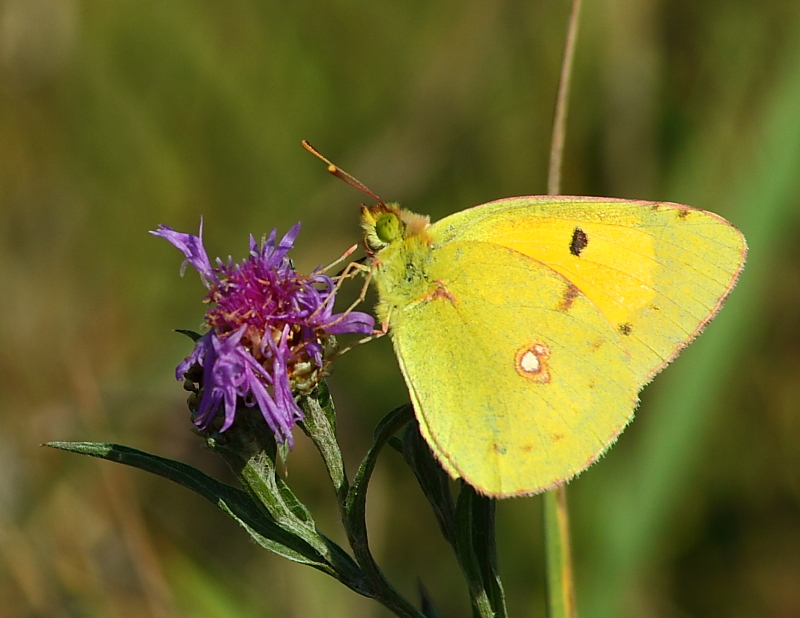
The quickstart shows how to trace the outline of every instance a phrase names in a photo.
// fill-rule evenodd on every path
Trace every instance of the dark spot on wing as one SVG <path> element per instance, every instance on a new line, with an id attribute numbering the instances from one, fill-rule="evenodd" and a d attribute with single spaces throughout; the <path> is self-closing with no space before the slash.
<path id="1" fill-rule="evenodd" d="M 578 257 L 588 244 L 588 237 L 584 231 L 579 227 L 575 227 L 570 244 L 570 253 L 575 256 Z"/>
<path id="2" fill-rule="evenodd" d="M 499 445 L 495 443 L 494 446 L 494 451 L 500 455 L 504 455 L 506 452 L 506 448 Z"/>
<path id="3" fill-rule="evenodd" d="M 682 208 L 678 210 L 677 215 L 679 219 L 685 219 L 690 213 L 689 209 L 683 208 Z"/>
<path id="4" fill-rule="evenodd" d="M 564 436 L 563 434 L 555 433 L 551 435 L 554 442 L 555 440 L 556 442 L 561 440 L 565 437 Z"/>
<path id="5" fill-rule="evenodd" d="M 574 302 L 575 298 L 577 298 L 580 293 L 579 289 L 574 285 L 570 283 L 567 286 L 563 294 L 562 300 L 558 307 L 558 311 L 567 312 L 571 308 Z"/>
<path id="6" fill-rule="evenodd" d="M 618 326 L 619 333 L 625 336 L 626 336 L 630 335 L 632 331 L 632 325 L 629 323 L 623 323 Z"/>
<path id="7" fill-rule="evenodd" d="M 526 444 L 521 447 L 521 450 L 526 453 L 528 453 L 532 451 L 533 450 L 533 446 L 530 444 Z"/>

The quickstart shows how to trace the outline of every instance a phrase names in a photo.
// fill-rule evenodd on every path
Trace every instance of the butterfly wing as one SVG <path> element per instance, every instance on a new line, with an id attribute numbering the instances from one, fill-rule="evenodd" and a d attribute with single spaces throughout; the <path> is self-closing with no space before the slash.
<path id="1" fill-rule="evenodd" d="M 479 240 L 499 244 L 539 261 L 563 276 L 591 301 L 620 334 L 639 384 L 644 385 L 667 364 L 695 337 L 716 314 L 738 278 L 746 255 L 745 240 L 739 231 L 717 215 L 678 204 L 639 202 L 596 198 L 543 196 L 515 198 L 493 202 L 454 214 L 436 223 L 431 230 L 438 243 Z"/>
<path id="2" fill-rule="evenodd" d="M 426 259 L 431 287 L 425 298 L 411 300 L 398 288 L 385 292 L 383 300 L 402 308 L 391 316 L 392 341 L 423 433 L 440 461 L 452 476 L 460 476 L 483 493 L 498 497 L 537 493 L 573 476 L 594 461 L 614 440 L 634 414 L 638 385 L 620 334 L 587 296 L 556 271 L 514 250 L 491 243 L 471 240 L 448 242 L 432 250 Z"/>

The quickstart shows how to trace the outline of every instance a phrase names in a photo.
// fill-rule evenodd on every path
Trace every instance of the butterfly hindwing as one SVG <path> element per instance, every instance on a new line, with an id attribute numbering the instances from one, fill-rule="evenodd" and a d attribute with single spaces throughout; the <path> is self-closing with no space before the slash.
<path id="1" fill-rule="evenodd" d="M 454 476 L 461 476 L 480 491 L 496 496 L 535 494 L 578 473 L 605 450 L 633 416 L 638 385 L 620 336 L 589 299 L 557 272 L 518 252 L 486 242 L 454 241 L 432 250 L 428 261 L 431 288 L 423 302 L 410 302 L 391 324 L 393 341 L 423 433 L 444 467 Z"/>

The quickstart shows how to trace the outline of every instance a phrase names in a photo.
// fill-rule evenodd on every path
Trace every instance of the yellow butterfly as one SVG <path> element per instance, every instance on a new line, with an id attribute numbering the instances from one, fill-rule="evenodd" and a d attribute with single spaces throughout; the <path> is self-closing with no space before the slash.
<path id="1" fill-rule="evenodd" d="M 719 216 L 683 205 L 581 197 L 547 196 L 504 199 L 468 209 L 431 224 L 427 218 L 385 203 L 362 209 L 362 223 L 379 298 L 377 315 L 388 328 L 422 433 L 444 469 L 490 497 L 532 495 L 561 484 L 588 467 L 612 444 L 632 418 L 639 390 L 699 334 L 721 307 L 743 267 L 747 246 L 741 233 Z"/>

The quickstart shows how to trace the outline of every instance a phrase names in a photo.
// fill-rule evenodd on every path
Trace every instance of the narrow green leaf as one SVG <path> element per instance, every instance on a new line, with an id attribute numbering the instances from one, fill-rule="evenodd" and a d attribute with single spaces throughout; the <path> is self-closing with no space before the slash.
<path id="1" fill-rule="evenodd" d="M 357 560 L 366 571 L 373 570 L 382 576 L 369 551 L 365 519 L 365 511 L 367 487 L 376 463 L 379 453 L 390 437 L 413 417 L 410 405 L 404 405 L 393 410 L 382 419 L 374 433 L 374 442 L 361 464 L 347 496 L 345 513 L 346 521 L 346 528 L 352 535 L 351 541 Z M 364 561 L 359 560 L 359 554 Z"/>
<path id="2" fill-rule="evenodd" d="M 301 428 L 311 439 L 321 454 L 329 475 L 334 485 L 335 491 L 340 504 L 344 502 L 349 486 L 341 453 L 336 435 L 336 420 L 333 402 L 330 396 L 326 383 L 322 381 L 312 395 L 300 398 L 300 405 L 305 413 L 305 418 L 300 424 Z"/>
<path id="3" fill-rule="evenodd" d="M 246 492 L 221 482 L 184 463 L 147 453 L 130 447 L 107 443 L 73 442 L 49 442 L 45 446 L 113 461 L 152 473 L 177 483 L 197 493 L 216 505 L 241 525 L 260 546 L 293 561 L 311 566 L 334 577 L 356 592 L 369 597 L 373 596 L 369 585 L 358 567 L 350 556 L 332 541 L 323 537 L 327 547 L 327 559 L 302 539 L 278 525 L 271 517 L 267 516 Z"/>
<path id="4" fill-rule="evenodd" d="M 237 476 L 240 482 L 264 513 L 272 517 L 278 525 L 301 538 L 323 556 L 330 558 L 327 545 L 317 531 L 312 515 L 298 499 L 277 473 L 275 461 L 275 449 L 271 452 L 257 448 L 248 451 L 243 448 L 236 435 L 229 435 L 230 431 L 225 434 L 216 434 L 206 439 L 211 450 L 221 455 Z"/>
<path id="5" fill-rule="evenodd" d="M 425 496 L 431 505 L 444 538 L 455 548 L 455 508 L 450 488 L 450 481 L 449 477 L 436 460 L 427 444 L 419 431 L 418 424 L 415 419 L 407 425 L 402 442 L 402 453 L 405 460 L 412 469 Z"/>
<path id="6" fill-rule="evenodd" d="M 174 333 L 175 332 L 185 335 L 194 341 L 198 341 L 202 336 L 201 334 L 191 330 L 181 329 L 175 329 Z"/>
<path id="7" fill-rule="evenodd" d="M 456 552 L 469 587 L 474 613 L 482 618 L 506 618 L 506 609 L 502 586 L 497 575 L 494 534 L 495 524 L 494 513 L 495 505 L 491 499 L 478 495 L 468 483 L 463 483 L 455 508 Z"/>
<path id="8" fill-rule="evenodd" d="M 304 541 L 328 561 L 344 577 L 358 582 L 358 592 L 374 598 L 375 593 L 357 565 L 347 553 L 332 541 L 319 533 L 311 514 L 278 474 L 276 469 L 277 447 L 274 437 L 263 422 L 257 411 L 244 407 L 237 411 L 237 423 L 223 434 L 217 433 L 207 438 L 208 446 L 225 459 L 245 489 L 264 514 L 269 516 L 281 527 Z"/>
<path id="9" fill-rule="evenodd" d="M 365 515 L 367 487 L 380 451 L 390 438 L 413 417 L 411 405 L 404 405 L 393 410 L 382 419 L 375 431 L 373 444 L 361 464 L 347 495 L 343 516 L 343 521 L 347 535 L 357 561 L 376 592 L 376 597 L 380 602 L 400 616 L 424 618 L 418 610 L 398 593 L 388 581 L 375 561 L 369 549 Z"/>
<path id="10" fill-rule="evenodd" d="M 238 522 L 264 547 L 295 561 L 320 567 L 326 566 L 325 561 L 306 543 L 292 535 L 262 516 L 257 506 L 246 492 L 221 482 L 184 463 L 150 454 L 133 448 L 115 444 L 82 442 L 49 442 L 46 446 L 62 450 L 91 456 L 112 461 L 150 472 L 179 484 L 199 494 L 215 504 Z"/>
<path id="11" fill-rule="evenodd" d="M 396 436 L 393 436 L 388 440 L 387 445 L 402 455 L 403 453 L 403 440 L 402 440 Z"/>
<path id="12" fill-rule="evenodd" d="M 503 588 L 498 572 L 495 532 L 496 528 L 496 504 L 495 500 L 478 494 L 472 491 L 473 525 L 473 547 L 478 558 L 483 582 L 492 606 L 498 618 L 505 618 L 507 614 Z"/>

